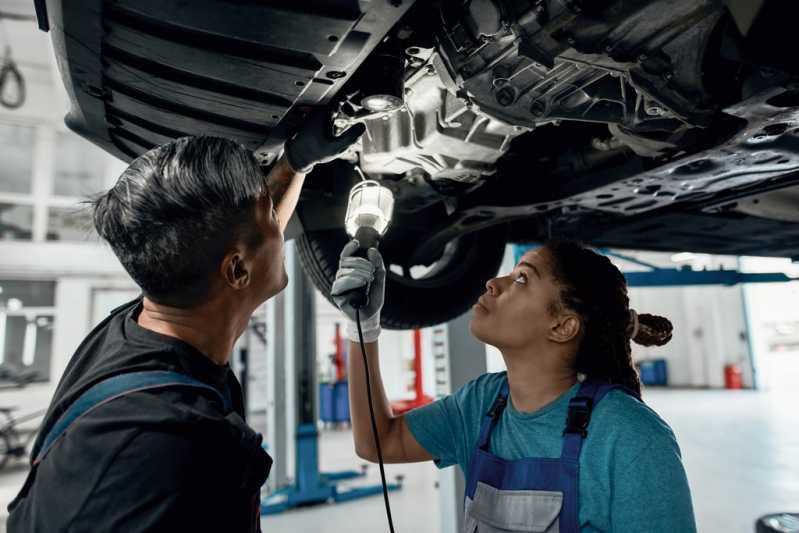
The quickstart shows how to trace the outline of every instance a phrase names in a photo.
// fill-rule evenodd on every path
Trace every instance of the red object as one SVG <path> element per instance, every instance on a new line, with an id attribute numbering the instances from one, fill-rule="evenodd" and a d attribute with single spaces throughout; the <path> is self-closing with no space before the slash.
<path id="1" fill-rule="evenodd" d="M 333 362 L 336 372 L 336 382 L 341 382 L 345 381 L 345 364 L 343 352 L 343 344 L 340 329 L 340 323 L 335 323 L 335 334 L 334 338 L 335 346 L 335 354 Z"/>
<path id="2" fill-rule="evenodd" d="M 725 388 L 730 389 L 743 389 L 743 379 L 742 372 L 739 366 L 735 364 L 729 364 L 724 366 Z"/>
<path id="3" fill-rule="evenodd" d="M 408 400 L 402 400 L 391 403 L 392 409 L 395 414 L 401 414 L 421 406 L 431 403 L 433 399 L 425 395 L 423 389 L 422 359 L 421 338 L 421 330 L 417 329 L 414 332 L 414 386 L 415 398 Z"/>

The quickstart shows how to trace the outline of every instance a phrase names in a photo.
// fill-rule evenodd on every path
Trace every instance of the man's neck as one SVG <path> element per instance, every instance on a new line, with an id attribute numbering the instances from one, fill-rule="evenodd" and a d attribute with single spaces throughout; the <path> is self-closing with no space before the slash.
<path id="1" fill-rule="evenodd" d="M 190 309 L 177 308 L 158 304 L 144 297 L 142 310 L 137 320 L 141 327 L 161 334 L 179 339 L 191 345 L 216 364 L 222 366 L 228 363 L 235 342 L 243 330 L 238 314 L 235 310 L 219 302 L 209 302 Z"/>
<path id="2" fill-rule="evenodd" d="M 533 412 L 550 403 L 567 391 L 577 382 L 576 373 L 566 365 L 568 355 L 557 350 L 548 350 L 543 347 L 522 352 L 503 350 L 503 357 L 506 364 L 511 400 L 514 408 L 520 412 Z"/>

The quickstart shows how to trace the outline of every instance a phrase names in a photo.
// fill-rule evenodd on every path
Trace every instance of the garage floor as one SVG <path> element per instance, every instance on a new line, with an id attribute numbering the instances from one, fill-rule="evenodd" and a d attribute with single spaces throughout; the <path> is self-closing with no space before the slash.
<path id="1" fill-rule="evenodd" d="M 681 446 L 693 493 L 699 531 L 703 533 L 752 533 L 754 520 L 762 514 L 780 510 L 799 510 L 799 426 L 794 409 L 799 403 L 799 393 L 789 392 L 754 393 L 750 392 L 663 390 L 649 389 L 644 397 L 674 428 Z M 387 531 L 382 497 L 375 497 L 357 502 L 308 509 L 263 518 L 263 531 L 307 533 L 362 532 Z M 431 464 L 387 466 L 388 477 L 405 474 L 404 489 L 392 494 L 392 506 L 397 532 L 437 533 L 439 520 L 436 470 Z M 325 431 L 323 435 L 321 464 L 327 470 L 357 468 L 360 463 L 351 452 L 349 431 Z M 24 479 L 25 468 L 13 467 L 0 473 L 0 530 L 4 531 L 5 508 Z M 371 468 L 369 480 L 379 481 L 376 468 Z"/>

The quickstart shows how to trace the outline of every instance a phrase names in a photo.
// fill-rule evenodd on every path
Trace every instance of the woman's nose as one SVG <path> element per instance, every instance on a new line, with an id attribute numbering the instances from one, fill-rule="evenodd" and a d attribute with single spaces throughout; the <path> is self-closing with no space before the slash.
<path id="1" fill-rule="evenodd" d="M 486 287 L 488 294 L 492 296 L 496 296 L 499 294 L 499 290 L 496 278 L 491 278 L 486 283 Z"/>

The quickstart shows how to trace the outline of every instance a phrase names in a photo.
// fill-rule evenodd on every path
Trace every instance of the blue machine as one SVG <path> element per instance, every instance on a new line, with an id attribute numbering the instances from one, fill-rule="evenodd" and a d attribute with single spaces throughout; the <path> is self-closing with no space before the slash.
<path id="1" fill-rule="evenodd" d="M 382 486 L 378 484 L 341 490 L 337 486 L 338 482 L 365 476 L 366 471 L 344 471 L 325 473 L 319 472 L 318 457 L 318 433 L 315 422 L 311 424 L 302 424 L 297 428 L 296 439 L 296 476 L 294 485 L 279 490 L 262 500 L 261 515 L 275 514 L 293 508 L 305 505 L 333 502 L 337 503 L 382 494 Z M 399 483 L 387 485 L 390 491 L 398 490 L 402 487 Z"/>

